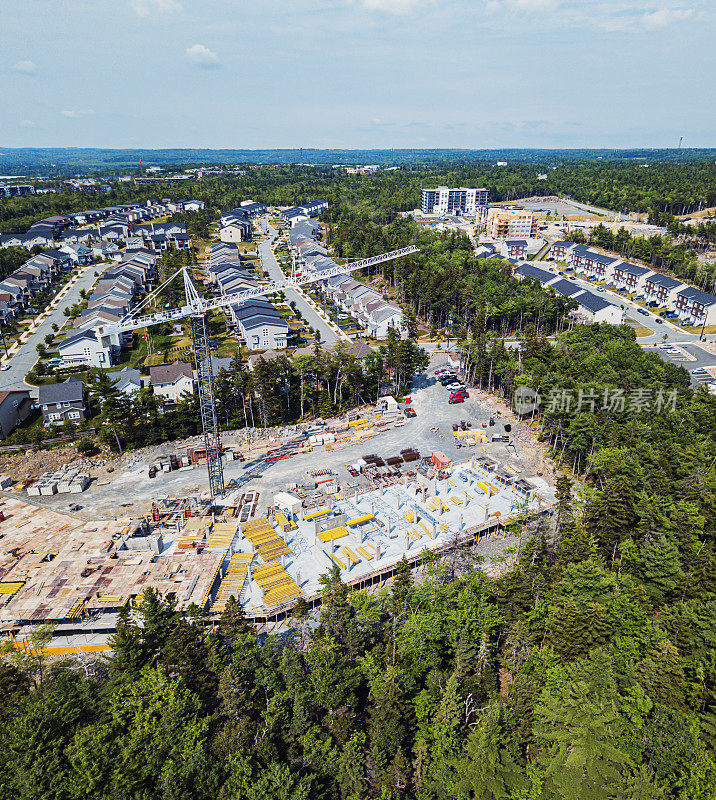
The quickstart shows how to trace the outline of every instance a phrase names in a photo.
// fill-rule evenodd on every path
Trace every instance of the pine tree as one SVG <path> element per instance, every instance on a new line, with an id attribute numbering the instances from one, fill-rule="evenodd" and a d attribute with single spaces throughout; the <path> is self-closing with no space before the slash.
<path id="1" fill-rule="evenodd" d="M 663 642 L 644 659 L 639 663 L 637 671 L 641 682 L 646 692 L 653 702 L 680 709 L 685 707 L 685 699 L 686 685 L 684 672 L 677 649 L 668 640 Z"/>
<path id="2" fill-rule="evenodd" d="M 367 788 L 366 773 L 366 758 L 365 754 L 366 736 L 364 732 L 355 732 L 341 751 L 338 772 L 338 780 L 342 798 L 363 797 Z"/>
<path id="3" fill-rule="evenodd" d="M 352 657 L 359 651 L 361 638 L 355 618 L 355 612 L 348 600 L 348 587 L 342 582 L 339 567 L 333 566 L 327 575 L 322 575 L 319 580 L 323 588 L 321 611 L 320 634 L 322 633 L 334 639 L 348 649 Z"/>
<path id="4" fill-rule="evenodd" d="M 238 638 L 253 632 L 253 626 L 248 622 L 243 608 L 240 602 L 232 594 L 228 600 L 222 613 L 219 620 L 219 629 L 228 647 L 230 652 Z"/>
<path id="5" fill-rule="evenodd" d="M 115 634 L 111 636 L 108 643 L 112 650 L 112 656 L 108 659 L 113 677 L 126 677 L 131 680 L 137 677 L 143 666 L 147 663 L 148 649 L 144 644 L 142 629 L 132 624 L 129 617 L 129 610 L 125 604 L 119 611 Z"/>
<path id="6" fill-rule="evenodd" d="M 641 548 L 638 564 L 641 576 L 648 592 L 655 604 L 663 604 L 685 580 L 681 567 L 678 549 L 675 544 L 662 535 L 654 541 L 647 541 Z"/>
<path id="7" fill-rule="evenodd" d="M 602 491 L 598 493 L 594 500 L 587 504 L 584 515 L 584 524 L 588 533 L 595 536 L 599 549 L 605 558 L 611 560 L 619 543 L 623 541 L 639 524 L 639 516 L 636 509 L 636 500 L 632 486 L 623 475 L 618 475 L 611 479 Z"/>
<path id="8" fill-rule="evenodd" d="M 498 702 L 484 713 L 477 729 L 469 735 L 465 750 L 465 757 L 461 759 L 457 772 L 461 775 L 459 788 L 465 795 L 483 800 L 501 800 L 526 787 L 526 782 L 519 766 L 507 746 L 509 739 L 509 731 L 505 722 L 504 706 Z"/>
<path id="9" fill-rule="evenodd" d="M 373 760 L 380 774 L 385 777 L 389 767 L 399 749 L 404 746 L 408 736 L 411 717 L 410 708 L 405 697 L 396 667 L 389 667 L 386 672 L 371 683 L 372 704 L 369 715 L 370 752 Z"/>

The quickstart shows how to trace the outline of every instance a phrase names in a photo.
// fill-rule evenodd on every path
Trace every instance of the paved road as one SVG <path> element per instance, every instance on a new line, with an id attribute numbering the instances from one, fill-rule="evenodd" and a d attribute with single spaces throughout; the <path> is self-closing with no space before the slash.
<path id="1" fill-rule="evenodd" d="M 64 308 L 80 302 L 80 292 L 84 289 L 89 291 L 98 279 L 93 273 L 103 271 L 107 265 L 89 265 L 69 288 L 65 287 L 59 301 L 28 339 L 9 360 L 3 358 L 3 363 L 10 363 L 10 369 L 0 372 L 0 390 L 19 389 L 30 388 L 32 396 L 36 398 L 38 391 L 37 387 L 30 387 L 24 380 L 27 373 L 31 370 L 38 359 L 36 347 L 39 343 L 44 343 L 44 337 L 53 331 L 51 327 L 54 322 L 60 327 L 66 322 L 63 312 Z"/>
<path id="2" fill-rule="evenodd" d="M 320 333 L 322 344 L 334 345 L 339 338 L 335 331 L 330 327 L 326 321 L 307 301 L 304 296 L 296 290 L 286 290 L 285 293 L 288 301 L 295 301 L 297 307 L 300 311 L 307 325 Z M 268 273 L 271 280 L 277 281 L 285 279 L 273 252 L 271 246 L 278 234 L 277 230 L 268 223 L 269 237 L 258 246 L 259 253 L 263 267 Z"/>

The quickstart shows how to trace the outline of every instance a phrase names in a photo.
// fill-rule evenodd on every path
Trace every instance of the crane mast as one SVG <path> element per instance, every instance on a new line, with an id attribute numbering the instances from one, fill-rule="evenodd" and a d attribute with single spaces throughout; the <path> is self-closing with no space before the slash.
<path id="1" fill-rule="evenodd" d="M 346 265 L 340 265 L 297 280 L 277 281 L 251 289 L 215 298 L 208 299 L 201 296 L 192 282 L 188 270 L 184 267 L 173 274 L 151 293 L 135 308 L 116 324 L 99 327 L 97 331 L 100 336 L 118 334 L 163 323 L 171 323 L 184 319 L 190 319 L 196 367 L 200 412 L 206 455 L 210 494 L 212 504 L 225 493 L 223 470 L 221 458 L 221 440 L 216 407 L 207 313 L 212 310 L 221 309 L 240 304 L 253 297 L 263 296 L 283 290 L 296 288 L 342 274 L 376 265 L 393 259 L 419 252 L 418 248 L 413 245 Z M 135 316 L 161 294 L 162 289 L 180 274 L 184 280 L 186 303 L 183 307 L 139 316 Z"/>

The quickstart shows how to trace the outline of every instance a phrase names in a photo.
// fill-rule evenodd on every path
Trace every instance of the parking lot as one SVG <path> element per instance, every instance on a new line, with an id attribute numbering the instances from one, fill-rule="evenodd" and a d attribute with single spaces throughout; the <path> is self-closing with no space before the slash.
<path id="1" fill-rule="evenodd" d="M 701 385 L 712 383 L 716 386 L 716 369 L 716 356 L 708 352 L 696 344 L 663 344 L 654 348 L 662 359 L 683 366 L 689 373 L 691 380 L 692 386 L 697 387 Z"/>

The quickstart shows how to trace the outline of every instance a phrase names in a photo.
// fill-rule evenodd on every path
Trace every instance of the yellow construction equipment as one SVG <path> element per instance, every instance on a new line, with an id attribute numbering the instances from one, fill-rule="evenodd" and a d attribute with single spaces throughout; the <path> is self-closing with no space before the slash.
<path id="1" fill-rule="evenodd" d="M 304 520 L 309 521 L 314 520 L 321 517 L 332 513 L 332 509 L 324 507 L 308 513 L 304 515 Z"/>

